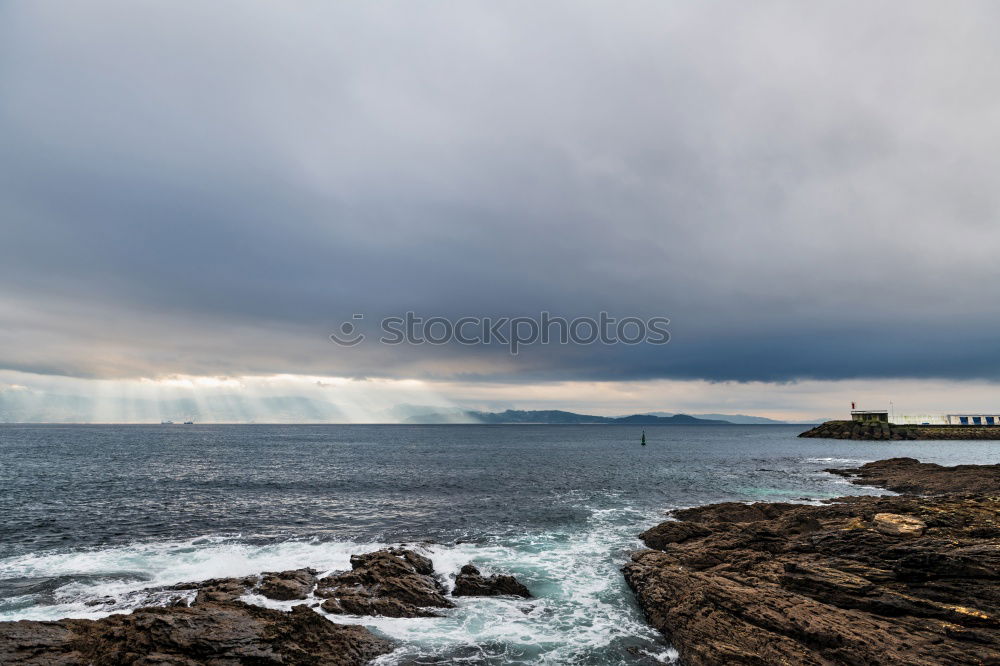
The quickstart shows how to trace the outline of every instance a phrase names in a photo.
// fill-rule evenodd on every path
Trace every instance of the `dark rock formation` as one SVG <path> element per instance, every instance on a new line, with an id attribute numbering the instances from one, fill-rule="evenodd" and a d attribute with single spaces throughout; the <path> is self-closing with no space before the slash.
<path id="1" fill-rule="evenodd" d="M 303 664 L 322 665 L 362 664 L 392 649 L 392 645 L 362 627 L 337 625 L 305 605 L 295 606 L 290 613 L 249 605 L 239 600 L 244 594 L 255 593 L 280 601 L 312 599 L 328 612 L 405 617 L 435 615 L 431 609 L 452 607 L 434 573 L 432 561 L 411 550 L 393 548 L 351 557 L 352 571 L 318 580 L 316 570 L 304 569 L 180 584 L 144 591 L 173 600 L 168 607 L 141 608 L 127 615 L 113 615 L 96 621 L 67 619 L 55 622 L 0 622 L 0 664 L 113 666 L 120 664 L 169 665 Z"/>
<path id="2" fill-rule="evenodd" d="M 310 596 L 317 581 L 317 571 L 306 568 L 279 572 L 266 572 L 262 574 L 243 577 L 213 579 L 197 582 L 181 583 L 163 589 L 182 591 L 196 590 L 195 603 L 208 603 L 213 602 L 222 603 L 235 601 L 247 593 L 256 593 L 273 600 L 283 601 L 304 600 Z"/>
<path id="3" fill-rule="evenodd" d="M 527 587 L 520 583 L 514 576 L 506 575 L 494 575 L 487 578 L 482 576 L 480 571 L 473 564 L 464 565 L 456 579 L 453 594 L 455 596 L 495 596 L 508 595 L 529 598 L 532 596 Z"/>
<path id="4" fill-rule="evenodd" d="M 450 608 L 454 606 L 444 595 L 444 589 L 435 577 L 431 560 L 407 549 L 391 548 L 351 557 L 351 571 L 320 579 L 315 594 L 326 599 L 322 605 L 324 611 L 339 614 L 377 615 L 395 617 L 423 617 L 439 615 L 433 608 Z"/>
<path id="5" fill-rule="evenodd" d="M 690 522 L 669 521 L 660 524 L 642 533 L 639 537 L 651 548 L 662 549 L 668 544 L 681 543 L 690 539 L 706 536 L 712 532 L 698 523 Z"/>
<path id="6" fill-rule="evenodd" d="M 1000 426 L 926 425 L 900 425 L 885 423 L 866 423 L 850 421 L 829 421 L 802 433 L 798 437 L 861 440 L 1000 440 Z"/>
<path id="7" fill-rule="evenodd" d="M 685 664 L 1000 664 L 1000 479 L 995 466 L 947 468 L 899 459 L 867 465 L 856 472 L 896 487 L 946 493 L 932 497 L 849 497 L 821 506 L 786 504 L 720 504 L 674 512 L 676 520 L 657 526 L 641 536 L 652 549 L 637 552 L 623 570 L 650 622 L 670 638 Z M 963 492 L 971 486 L 985 494 L 976 496 Z"/>
<path id="8" fill-rule="evenodd" d="M 308 568 L 298 570 L 275 573 L 263 573 L 261 581 L 256 591 L 267 598 L 283 601 L 298 600 L 304 600 L 310 595 L 317 582 L 317 571 Z"/>
<path id="9" fill-rule="evenodd" d="M 912 458 L 893 458 L 865 464 L 858 468 L 840 469 L 828 469 L 827 472 L 850 478 L 854 484 L 881 487 L 897 492 L 921 494 L 936 494 L 960 492 L 969 493 L 1000 493 L 1000 465 L 962 465 L 946 467 L 932 463 L 924 463 Z"/>
<path id="10" fill-rule="evenodd" d="M 53 622 L 18 621 L 0 623 L 0 664 L 21 664 L 33 666 L 112 666 L 132 664 L 174 666 L 255 664 L 259 666 L 276 665 L 346 666 L 365 663 L 393 648 L 389 642 L 376 637 L 363 627 L 336 625 L 302 604 L 285 613 L 237 602 L 219 603 L 205 602 L 190 606 L 139 609 L 128 615 L 114 615 L 98 620 L 64 620 Z"/>
<path id="11" fill-rule="evenodd" d="M 259 579 L 256 575 L 239 578 L 232 578 L 210 579 L 202 582 L 184 583 L 172 586 L 176 590 L 196 590 L 195 603 L 223 603 L 235 601 L 256 585 Z"/>
<path id="12" fill-rule="evenodd" d="M 317 580 L 317 572 L 311 568 L 185 583 L 141 591 L 144 599 L 154 599 L 168 606 L 141 608 L 127 615 L 112 615 L 96 621 L 68 619 L 54 622 L 0 622 L 0 665 L 28 664 L 34 666 L 116 665 L 127 664 L 186 666 L 209 664 L 219 666 L 285 664 L 335 665 L 361 664 L 392 649 L 392 645 L 362 627 L 337 625 L 303 604 L 287 613 L 246 604 L 239 599 L 250 592 L 280 601 L 309 600 L 329 613 L 405 617 L 437 616 L 439 610 L 453 607 L 433 569 L 431 560 L 409 549 L 391 548 L 350 557 L 351 570 Z M 456 585 L 456 594 L 531 596 L 526 588 L 509 575 L 485 578 L 471 565 L 463 568 Z M 116 598 L 98 599 L 95 605 L 114 606 Z"/>

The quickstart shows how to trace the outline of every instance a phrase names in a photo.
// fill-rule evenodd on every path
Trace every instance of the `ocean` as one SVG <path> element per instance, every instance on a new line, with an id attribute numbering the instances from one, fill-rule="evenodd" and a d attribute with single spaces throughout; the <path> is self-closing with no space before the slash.
<path id="1" fill-rule="evenodd" d="M 630 551 L 642 547 L 636 534 L 662 520 L 666 510 L 722 501 L 816 501 L 841 495 L 885 492 L 857 486 L 822 470 L 902 455 L 945 464 L 996 462 L 1000 442 L 857 442 L 795 438 L 804 426 L 646 426 L 648 447 L 639 446 L 641 428 L 633 426 L 171 425 L 0 425 L 0 620 L 99 617 L 157 601 L 144 589 L 181 582 L 311 566 L 325 571 L 349 568 L 348 556 L 390 544 L 410 543 L 431 557 L 437 570 L 448 576 L 470 561 L 487 573 L 513 573 L 532 590 L 535 599 L 463 598 L 445 617 L 407 619 L 336 616 L 335 621 L 360 623 L 401 644 L 377 664 L 631 664 L 671 662 L 677 653 L 646 624 L 619 572 Z M 257 602 L 278 608 L 291 606 L 258 598 Z"/>

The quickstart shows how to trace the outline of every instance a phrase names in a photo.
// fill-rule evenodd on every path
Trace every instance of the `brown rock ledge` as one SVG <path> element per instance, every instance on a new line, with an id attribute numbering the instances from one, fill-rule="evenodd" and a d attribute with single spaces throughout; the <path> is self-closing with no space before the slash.
<path id="1" fill-rule="evenodd" d="M 142 591 L 166 600 L 166 607 L 148 607 L 95 620 L 67 619 L 51 622 L 25 621 L 0 623 L 0 664 L 40 666 L 116 666 L 120 664 L 174 666 L 254 664 L 258 666 L 277 665 L 345 666 L 365 663 L 393 649 L 393 645 L 360 626 L 335 624 L 311 608 L 321 606 L 329 612 L 406 617 L 433 615 L 435 611 L 426 607 L 449 608 L 454 604 L 445 597 L 430 560 L 410 549 L 390 548 L 351 557 L 352 570 L 320 579 L 312 568 L 180 584 Z M 288 613 L 243 603 L 239 597 L 252 593 L 281 601 L 304 600 Z M 113 610 L 116 599 L 109 598 L 100 602 Z"/>
<path id="2" fill-rule="evenodd" d="M 1000 493 L 1000 465 L 962 465 L 947 467 L 932 463 L 924 463 L 912 458 L 894 458 L 865 464 L 857 468 L 837 469 L 826 469 L 831 473 L 851 479 L 854 484 L 880 487 L 896 492 L 918 494 L 975 493 Z"/>
<path id="3" fill-rule="evenodd" d="M 193 666 L 200 664 L 226 666 L 242 664 L 269 665 L 351 666 L 364 663 L 391 650 L 393 646 L 362 627 L 336 625 L 302 604 L 284 612 L 233 602 L 222 603 L 207 602 L 186 606 L 138 609 L 127 615 L 113 615 L 97 620 L 70 619 L 51 622 L 20 621 L 0 623 L 0 664 L 18 664 L 34 666 L 110 666 L 140 664 L 144 666 Z"/>
<path id="4" fill-rule="evenodd" d="M 674 512 L 675 518 L 640 535 L 653 550 L 638 551 L 622 571 L 651 624 L 669 637 L 685 664 L 1000 664 L 1000 477 L 996 466 L 940 467 L 906 458 L 868 464 L 851 472 L 893 489 L 938 493 L 933 497 L 845 497 L 826 505 L 724 503 Z"/>

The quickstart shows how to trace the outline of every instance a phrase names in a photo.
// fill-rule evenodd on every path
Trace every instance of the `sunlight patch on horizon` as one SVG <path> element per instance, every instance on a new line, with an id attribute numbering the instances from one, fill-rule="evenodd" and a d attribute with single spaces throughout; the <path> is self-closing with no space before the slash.
<path id="1" fill-rule="evenodd" d="M 0 422 L 158 423 L 163 421 L 215 423 L 399 423 L 416 413 L 425 413 L 433 410 L 457 411 L 456 405 L 441 395 L 429 384 L 420 380 L 366 379 L 281 374 L 266 376 L 199 376 L 173 375 L 156 378 L 118 379 L 85 379 L 0 371 Z"/>
<path id="2" fill-rule="evenodd" d="M 806 380 L 782 383 L 660 379 L 641 381 L 569 381 L 525 384 L 490 382 L 432 381 L 410 378 L 359 378 L 286 374 L 234 376 L 171 375 L 129 379 L 88 379 L 0 370 L 0 422 L 158 423 L 162 421 L 212 423 L 405 423 L 411 418 L 433 413 L 447 422 L 472 422 L 465 411 L 542 410 L 552 409 L 607 416 L 654 412 L 742 414 L 794 421 L 813 421 L 844 417 L 854 401 L 861 408 L 886 408 L 892 400 L 897 413 L 934 413 L 996 410 L 997 384 L 986 381 L 909 380 Z"/>

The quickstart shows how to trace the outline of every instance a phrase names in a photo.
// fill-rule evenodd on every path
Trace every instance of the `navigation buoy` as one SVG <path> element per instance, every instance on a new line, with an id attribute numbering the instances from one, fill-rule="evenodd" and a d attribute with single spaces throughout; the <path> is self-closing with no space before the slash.
<path id="1" fill-rule="evenodd" d="M 643 429 L 641 439 L 641 445 L 644 446 L 647 444 L 646 439 L 645 431 Z"/>

